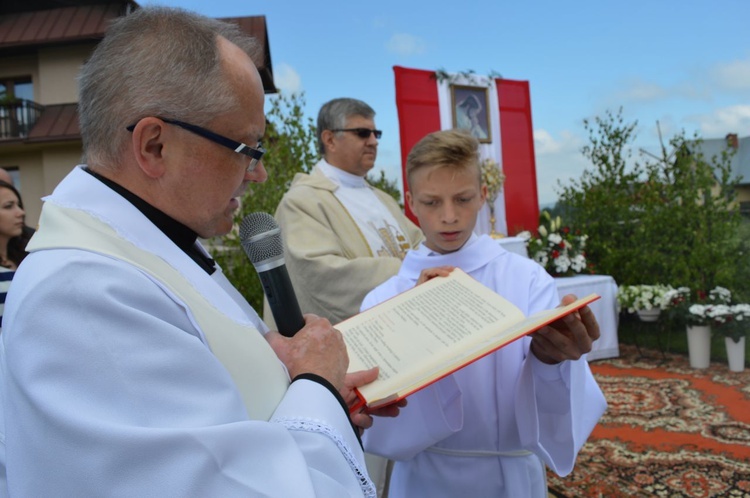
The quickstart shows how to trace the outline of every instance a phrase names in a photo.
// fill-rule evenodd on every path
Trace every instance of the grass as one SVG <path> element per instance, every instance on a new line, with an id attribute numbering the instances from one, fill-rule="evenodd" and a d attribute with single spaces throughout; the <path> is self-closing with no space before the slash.
<path id="1" fill-rule="evenodd" d="M 644 348 L 672 353 L 688 355 L 687 336 L 685 326 L 678 326 L 661 318 L 655 322 L 649 323 L 640 321 L 635 314 L 621 313 L 618 331 L 618 338 L 619 342 L 638 346 Z M 724 336 L 713 333 L 711 343 L 711 361 L 727 363 L 727 357 Z M 745 363 L 746 367 L 750 367 L 750 341 L 746 339 L 746 345 Z"/>

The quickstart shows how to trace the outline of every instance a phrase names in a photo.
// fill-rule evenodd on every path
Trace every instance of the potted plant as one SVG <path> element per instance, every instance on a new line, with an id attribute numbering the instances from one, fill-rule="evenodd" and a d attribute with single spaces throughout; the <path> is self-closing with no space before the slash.
<path id="1" fill-rule="evenodd" d="M 658 320 L 662 310 L 667 309 L 669 302 L 666 298 L 667 294 L 672 288 L 669 285 L 657 284 L 652 285 L 644 284 L 638 285 L 623 285 L 618 288 L 617 300 L 620 305 L 621 309 L 625 309 L 630 313 L 636 313 L 642 321 L 651 322 Z"/>
<path id="2" fill-rule="evenodd" d="M 686 287 L 681 287 L 668 291 L 665 296 L 667 313 L 670 320 L 676 323 L 685 325 L 688 342 L 689 363 L 692 368 L 707 368 L 710 363 L 712 325 L 716 324 L 716 317 L 722 315 L 723 309 L 731 300 L 731 292 L 725 288 L 718 286 L 708 292 L 699 290 L 694 292 Z"/>
<path id="3" fill-rule="evenodd" d="M 516 234 L 525 241 L 529 257 L 540 264 L 554 277 L 562 277 L 585 273 L 592 273 L 592 266 L 586 259 L 585 247 L 588 236 L 563 224 L 559 215 L 553 219 L 548 211 L 544 210 L 540 215 L 540 224 L 537 231 L 537 236 L 532 235 L 528 230 Z"/>

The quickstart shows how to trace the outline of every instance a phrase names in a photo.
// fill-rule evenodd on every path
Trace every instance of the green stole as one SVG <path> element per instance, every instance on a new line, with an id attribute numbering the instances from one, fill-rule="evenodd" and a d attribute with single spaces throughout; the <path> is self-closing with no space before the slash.
<path id="1" fill-rule="evenodd" d="M 252 326 L 237 323 L 218 309 L 199 292 L 186 277 L 159 256 L 142 249 L 117 234 L 113 228 L 95 217 L 81 210 L 62 207 L 48 202 L 43 207 L 38 230 L 26 248 L 29 252 L 59 248 L 79 249 L 109 256 L 128 263 L 141 270 L 163 285 L 185 304 L 205 336 L 211 350 L 227 370 L 236 385 L 250 418 L 257 420 L 269 420 L 290 385 L 288 375 L 281 362 L 261 333 Z"/>

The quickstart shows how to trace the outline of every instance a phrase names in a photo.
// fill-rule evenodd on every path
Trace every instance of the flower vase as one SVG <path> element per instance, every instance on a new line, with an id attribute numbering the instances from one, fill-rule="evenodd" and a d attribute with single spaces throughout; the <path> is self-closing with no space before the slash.
<path id="1" fill-rule="evenodd" d="M 745 365 L 745 337 L 741 337 L 737 343 L 730 337 L 725 337 L 725 341 L 729 370 L 733 372 L 740 372 L 744 371 Z"/>
<path id="2" fill-rule="evenodd" d="M 694 325 L 692 326 L 687 326 L 688 350 L 690 367 L 698 369 L 708 368 L 710 361 L 711 337 L 711 330 L 710 326 L 704 325 Z"/>
<path id="3" fill-rule="evenodd" d="M 638 316 L 641 321 L 646 322 L 653 322 L 657 321 L 659 317 L 661 312 L 661 308 L 654 308 L 647 310 L 636 310 Z"/>

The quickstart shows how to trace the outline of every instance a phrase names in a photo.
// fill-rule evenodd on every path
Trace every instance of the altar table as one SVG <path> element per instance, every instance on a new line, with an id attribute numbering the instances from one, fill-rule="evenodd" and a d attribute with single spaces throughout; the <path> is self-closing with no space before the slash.
<path id="1" fill-rule="evenodd" d="M 555 278 L 560 298 L 566 294 L 574 294 L 580 298 L 592 293 L 598 294 L 602 297 L 589 305 L 596 317 L 600 327 L 600 338 L 594 342 L 592 351 L 587 356 L 589 361 L 619 356 L 618 329 L 617 290 L 617 286 L 613 278 L 607 275 L 579 275 L 570 277 L 561 277 Z"/>
<path id="2" fill-rule="evenodd" d="M 528 258 L 528 254 L 524 238 L 516 237 L 503 237 L 495 240 L 507 251 L 515 253 Z"/>

